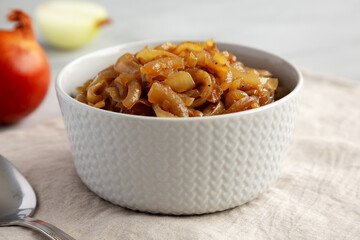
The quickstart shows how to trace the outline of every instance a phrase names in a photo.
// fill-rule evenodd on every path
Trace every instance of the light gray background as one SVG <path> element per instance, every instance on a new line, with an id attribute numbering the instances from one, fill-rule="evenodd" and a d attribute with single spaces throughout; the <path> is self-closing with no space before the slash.
<path id="1" fill-rule="evenodd" d="M 93 42 L 83 48 L 73 51 L 59 51 L 47 45 L 36 28 L 38 38 L 46 51 L 52 67 L 52 83 L 46 99 L 38 109 L 18 124 L 10 126 L 0 126 L 0 131 L 4 131 L 17 128 L 28 128 L 47 121 L 60 115 L 59 109 L 54 90 L 54 78 L 62 67 L 70 61 L 86 53 L 109 46 L 136 40 L 155 39 L 167 40 L 176 39 L 195 39 L 204 41 L 211 37 L 216 41 L 234 42 L 260 48 L 277 54 L 289 60 L 299 66 L 329 75 L 333 75 L 349 79 L 360 81 L 360 0 L 345 0 L 341 1 L 331 0 L 309 0 L 295 1 L 279 0 L 211 1 L 184 0 L 180 1 L 142 0 L 123 1 L 105 0 L 97 2 L 105 7 L 113 21 L 111 25 L 107 26 Z M 13 27 L 6 20 L 6 16 L 11 8 L 20 8 L 33 15 L 35 7 L 42 1 L 38 0 L 29 1 L 19 0 L 4 1 L 0 0 L 0 29 Z"/>

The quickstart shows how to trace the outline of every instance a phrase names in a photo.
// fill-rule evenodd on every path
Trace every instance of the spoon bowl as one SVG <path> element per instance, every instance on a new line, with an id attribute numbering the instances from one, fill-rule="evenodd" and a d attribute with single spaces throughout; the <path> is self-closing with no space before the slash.
<path id="1" fill-rule="evenodd" d="M 37 202 L 35 192 L 29 183 L 21 173 L 16 168 L 13 164 L 0 154 L 0 227 L 15 225 L 28 227 L 36 230 L 42 233 L 51 239 L 56 240 L 73 240 L 75 239 L 56 227 L 43 221 L 31 218 L 35 211 Z"/>
<path id="2" fill-rule="evenodd" d="M 2 193 L 4 193 L 0 195 L 0 224 L 4 222 L 8 222 L 10 220 L 15 220 L 19 218 L 28 216 L 32 216 L 36 207 L 36 197 L 35 193 L 32 188 L 28 182 L 23 176 L 10 162 L 0 155 L 0 188 Z M 12 180 L 16 178 L 16 181 Z"/>

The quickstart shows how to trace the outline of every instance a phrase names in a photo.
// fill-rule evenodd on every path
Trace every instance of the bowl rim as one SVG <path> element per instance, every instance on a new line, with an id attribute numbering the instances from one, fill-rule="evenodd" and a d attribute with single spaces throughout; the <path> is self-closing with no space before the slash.
<path id="1" fill-rule="evenodd" d="M 117 45 L 108 47 L 91 52 L 81 56 L 71 61 L 64 66 L 57 75 L 55 79 L 55 87 L 58 97 L 58 101 L 60 104 L 60 97 L 70 103 L 78 106 L 86 110 L 96 112 L 117 118 L 127 118 L 130 120 L 159 121 L 183 122 L 186 121 L 206 121 L 218 119 L 224 119 L 243 116 L 268 110 L 284 103 L 292 98 L 299 93 L 303 86 L 303 76 L 299 69 L 287 60 L 273 53 L 249 46 L 231 42 L 216 41 L 216 44 L 232 45 L 256 51 L 262 54 L 270 55 L 283 61 L 291 67 L 298 76 L 298 81 L 292 91 L 282 98 L 267 105 L 257 108 L 244 111 L 226 114 L 222 114 L 213 116 L 193 117 L 164 118 L 160 117 L 125 114 L 96 108 L 78 101 L 65 92 L 60 83 L 65 71 L 85 59 L 95 55 L 102 53 L 114 52 L 116 50 L 120 48 L 130 47 L 135 45 L 148 44 L 159 44 L 167 41 L 159 40 L 139 40 L 141 41 L 136 41 L 124 43 Z M 170 42 L 183 42 L 180 40 L 166 40 Z"/>

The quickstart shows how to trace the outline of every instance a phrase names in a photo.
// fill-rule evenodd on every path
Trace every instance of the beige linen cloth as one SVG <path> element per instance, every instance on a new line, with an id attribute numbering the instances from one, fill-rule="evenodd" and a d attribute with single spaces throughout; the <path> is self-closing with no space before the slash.
<path id="1" fill-rule="evenodd" d="M 205 240 L 214 239 L 350 239 L 360 239 L 360 84 L 304 71 L 305 82 L 301 103 L 293 137 L 285 160 L 285 164 L 279 179 L 270 189 L 255 200 L 234 209 L 208 215 L 182 217 L 154 215 L 132 211 L 114 205 L 99 198 L 83 185 L 76 173 L 62 120 L 58 119 L 42 126 L 29 130 L 7 132 L 0 134 L 0 153 L 12 161 L 31 183 L 37 194 L 39 205 L 34 217 L 47 221 L 62 229 L 77 239 L 97 240 L 102 239 L 176 239 L 180 240 L 197 239 Z M 0 239 L 13 240 L 46 239 L 34 231 L 19 227 L 0 227 Z"/>

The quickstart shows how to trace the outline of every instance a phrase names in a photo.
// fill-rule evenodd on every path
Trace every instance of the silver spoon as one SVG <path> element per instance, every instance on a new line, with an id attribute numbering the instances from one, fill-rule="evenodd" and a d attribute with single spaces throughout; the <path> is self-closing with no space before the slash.
<path id="1" fill-rule="evenodd" d="M 34 213 L 36 206 L 36 195 L 28 181 L 23 176 L 15 167 L 13 164 L 1 155 L 0 156 L 0 226 L 7 226 L 16 225 L 28 227 L 37 230 L 53 240 L 76 240 L 56 227 L 43 221 L 34 219 L 29 217 Z"/>

